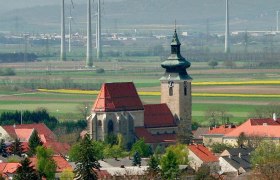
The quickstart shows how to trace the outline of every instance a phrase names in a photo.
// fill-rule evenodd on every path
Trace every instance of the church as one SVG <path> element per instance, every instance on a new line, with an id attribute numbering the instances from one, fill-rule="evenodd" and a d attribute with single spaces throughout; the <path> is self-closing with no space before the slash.
<path id="1" fill-rule="evenodd" d="M 180 53 L 180 47 L 181 45 L 175 28 L 175 30 L 171 44 L 171 55 L 161 65 L 166 71 L 160 79 L 161 87 L 161 104 L 143 104 L 138 94 L 133 82 L 110 83 L 104 83 L 94 104 L 90 116 L 87 118 L 88 122 L 88 133 L 93 140 L 104 140 L 107 135 L 112 134 L 122 134 L 125 144 L 129 146 L 134 143 L 137 139 L 144 138 L 144 141 L 154 147 L 158 145 L 165 146 L 176 143 L 176 135 L 178 131 L 178 124 L 183 122 L 186 125 L 184 131 L 191 132 L 192 101 L 191 88 L 191 83 L 192 79 L 188 74 L 186 69 L 190 67 L 191 63 L 186 60 Z"/>

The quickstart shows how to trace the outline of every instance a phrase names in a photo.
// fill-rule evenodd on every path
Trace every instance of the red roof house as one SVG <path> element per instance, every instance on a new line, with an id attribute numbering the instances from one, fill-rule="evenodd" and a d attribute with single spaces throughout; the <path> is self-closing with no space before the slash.
<path id="1" fill-rule="evenodd" d="M 0 163 L 0 172 L 2 175 L 3 176 L 9 179 L 13 179 L 12 178 L 16 171 L 19 166 L 21 166 L 21 164 L 19 163 Z"/>
<path id="2" fill-rule="evenodd" d="M 54 156 L 52 157 L 55 162 L 57 166 L 56 171 L 56 173 L 60 173 L 64 171 L 62 170 L 68 169 L 73 170 L 72 166 L 61 156 Z M 31 164 L 32 166 L 36 167 L 37 161 L 37 157 L 32 157 L 31 159 L 30 157 Z"/>
<path id="3" fill-rule="evenodd" d="M 190 165 L 193 169 L 198 170 L 198 169 L 202 164 L 206 164 L 213 168 L 218 166 L 219 162 L 218 158 L 206 147 L 203 145 L 198 144 L 188 145 L 189 153 L 189 155 Z"/>
<path id="4" fill-rule="evenodd" d="M 104 83 L 97 98 L 93 107 L 92 111 L 97 112 L 101 111 L 102 112 L 112 112 L 124 110 L 128 111 L 139 110 L 144 110 L 143 105 L 139 97 L 135 87 L 133 83 L 131 82 L 126 82 L 122 83 Z"/>
<path id="5" fill-rule="evenodd" d="M 19 138 L 19 136 L 22 136 L 26 138 L 29 134 L 30 131 L 34 129 L 38 132 L 39 136 L 41 135 L 45 135 L 44 136 L 47 141 L 52 141 L 56 138 L 53 132 L 43 123 L 37 123 L 39 124 L 34 123 L 33 124 L 29 124 L 13 125 L 2 126 L 2 127 L 12 139 L 17 138 Z"/>
<path id="6" fill-rule="evenodd" d="M 280 138 L 280 118 L 274 120 L 273 118 L 264 118 L 260 119 L 249 119 L 241 125 L 232 131 L 225 134 L 225 135 L 224 139 L 237 138 L 242 132 L 246 134 L 244 135 L 251 136 L 267 137 L 276 138 Z"/>

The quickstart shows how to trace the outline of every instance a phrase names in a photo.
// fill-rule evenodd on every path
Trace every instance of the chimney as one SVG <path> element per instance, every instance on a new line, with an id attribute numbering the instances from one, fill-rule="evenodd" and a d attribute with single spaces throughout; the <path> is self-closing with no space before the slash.
<path id="1" fill-rule="evenodd" d="M 273 113 L 273 120 L 276 121 L 277 121 L 277 118 L 276 113 Z"/>
<path id="2" fill-rule="evenodd" d="M 238 157 L 241 158 L 241 153 L 239 151 Z"/>

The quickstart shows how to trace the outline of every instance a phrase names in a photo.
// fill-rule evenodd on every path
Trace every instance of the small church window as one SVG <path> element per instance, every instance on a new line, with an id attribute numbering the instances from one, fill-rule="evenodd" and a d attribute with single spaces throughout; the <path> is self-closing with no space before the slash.
<path id="1" fill-rule="evenodd" d="M 187 93 L 187 82 L 184 82 L 184 94 L 186 97 Z"/>
<path id="2" fill-rule="evenodd" d="M 169 81 L 168 83 L 169 91 L 169 96 L 173 96 L 173 92 L 174 82 L 173 81 Z"/>
<path id="3" fill-rule="evenodd" d="M 100 120 L 98 120 L 98 126 L 102 126 L 102 121 Z"/>

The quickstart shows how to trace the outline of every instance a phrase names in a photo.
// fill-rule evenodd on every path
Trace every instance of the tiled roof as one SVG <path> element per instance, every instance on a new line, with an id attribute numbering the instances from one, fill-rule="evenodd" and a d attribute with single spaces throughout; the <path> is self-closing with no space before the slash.
<path id="1" fill-rule="evenodd" d="M 17 136 L 17 138 L 19 138 L 21 142 L 25 141 L 25 142 L 29 141 L 29 139 L 32 134 L 34 130 L 35 129 L 15 129 L 15 132 Z"/>
<path id="2" fill-rule="evenodd" d="M 45 137 L 47 141 L 50 140 L 52 141 L 55 140 L 55 136 L 53 132 L 43 123 L 37 123 L 39 124 L 34 123 L 33 124 L 29 124 L 15 125 L 16 126 L 12 125 L 2 126 L 3 128 L 11 137 L 16 138 L 17 136 L 15 129 L 34 129 L 38 132 L 39 136 L 40 134 L 44 134 Z"/>
<path id="3" fill-rule="evenodd" d="M 145 143 L 157 143 L 164 142 L 168 143 L 168 142 L 172 143 L 176 142 L 176 134 L 154 134 L 156 135 L 151 134 L 148 130 L 142 127 L 137 127 L 136 129 L 135 127 L 135 132 L 137 137 L 140 138 L 144 138 Z"/>
<path id="4" fill-rule="evenodd" d="M 213 162 L 217 162 L 218 160 L 218 159 L 208 148 L 203 145 L 197 144 L 194 145 L 190 145 L 189 144 L 188 149 L 191 151 L 200 159 L 205 163 Z"/>
<path id="5" fill-rule="evenodd" d="M 127 82 L 123 83 L 104 83 L 97 98 L 93 107 L 92 111 L 98 112 L 99 111 L 104 112 L 117 111 L 121 111 L 144 110 L 143 105 L 139 97 L 135 87 L 133 83 L 131 82 Z"/>
<path id="6" fill-rule="evenodd" d="M 250 119 L 245 122 L 232 131 L 226 134 L 225 133 L 225 137 L 237 137 L 243 132 L 248 136 L 256 136 L 269 137 L 273 137 L 280 138 L 280 123 L 279 125 L 280 120 L 278 117 L 277 121 L 275 121 L 272 119 L 268 119 L 270 118 L 266 119 Z"/>
<path id="7" fill-rule="evenodd" d="M 56 171 L 57 173 L 61 173 L 62 171 L 66 169 L 70 169 L 73 170 L 72 166 L 61 156 L 54 156 L 52 157 L 55 162 L 57 166 Z M 37 161 L 37 157 L 32 157 L 30 158 L 31 164 L 32 166 L 36 167 Z"/>
<path id="8" fill-rule="evenodd" d="M 222 125 L 220 126 L 211 128 L 206 134 L 203 135 L 223 135 L 228 133 L 234 130 L 235 128 L 236 130 L 236 126 L 234 125 Z"/>
<path id="9" fill-rule="evenodd" d="M 176 124 L 173 116 L 170 110 L 166 104 L 154 104 L 150 105 L 144 105 L 144 123 L 145 127 L 151 128 L 154 127 L 165 127 L 176 126 Z"/>
<path id="10" fill-rule="evenodd" d="M 209 128 L 205 127 L 199 127 L 198 129 L 192 132 L 193 134 L 193 139 L 203 139 L 202 135 L 207 133 L 209 130 Z"/>
<path id="11" fill-rule="evenodd" d="M 49 142 L 44 143 L 44 146 L 53 150 L 54 152 L 54 154 L 60 155 L 60 154 L 62 155 L 66 155 L 70 149 L 70 145 L 66 143 L 56 142 L 55 141 L 53 142 L 47 141 Z"/>
<path id="12" fill-rule="evenodd" d="M 20 163 L 0 163 L 0 173 L 3 174 L 7 174 L 7 173 L 11 174 L 15 173 L 18 167 L 21 166 Z"/>

